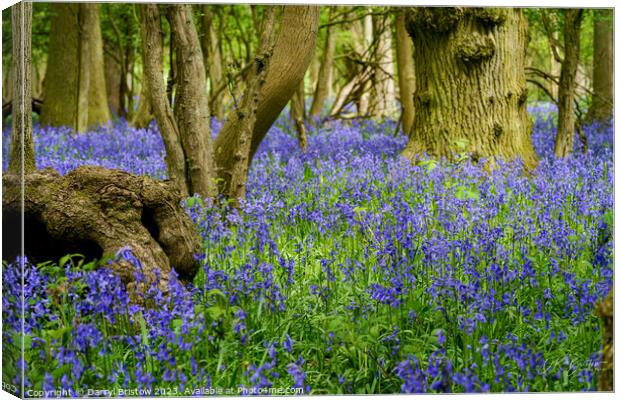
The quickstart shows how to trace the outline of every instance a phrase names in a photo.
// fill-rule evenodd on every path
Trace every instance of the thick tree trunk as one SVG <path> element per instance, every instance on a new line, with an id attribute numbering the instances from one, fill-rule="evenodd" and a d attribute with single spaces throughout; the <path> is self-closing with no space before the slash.
<path id="1" fill-rule="evenodd" d="M 252 134 L 249 161 L 250 162 L 259 145 L 271 126 L 294 93 L 312 58 L 317 34 L 319 17 L 319 6 L 300 6 L 286 5 L 284 9 L 279 31 L 276 38 L 273 55 L 270 61 L 272 67 L 268 71 L 257 108 L 257 118 Z M 235 161 L 236 145 L 239 133 L 232 132 L 225 135 L 221 132 L 217 137 L 215 143 L 215 157 L 218 177 L 226 181 L 230 179 L 230 172 Z"/>
<path id="2" fill-rule="evenodd" d="M 144 274 L 149 282 L 156 281 L 155 268 L 162 270 L 158 286 L 166 291 L 169 272 L 173 266 L 181 278 L 189 280 L 194 276 L 199 266 L 193 255 L 200 251 L 199 236 L 191 220 L 181 206 L 179 193 L 171 189 L 167 183 L 155 181 L 145 176 L 135 176 L 122 171 L 83 165 L 63 176 L 50 168 L 33 172 L 25 176 L 25 246 L 26 254 L 32 262 L 54 259 L 66 254 L 77 252 L 91 258 L 114 256 L 121 248 L 128 247 L 142 264 Z M 15 223 L 20 216 L 21 193 L 18 176 L 6 173 L 3 177 L 3 224 Z M 123 262 L 111 266 L 127 284 L 134 281 L 135 268 Z M 4 238 L 5 257 L 15 256 L 16 247 L 11 238 Z"/>
<path id="3" fill-rule="evenodd" d="M 206 76 L 199 39 L 193 21 L 191 5 L 170 5 L 167 9 L 167 17 L 174 37 L 177 86 L 175 98 L 174 115 L 176 119 L 187 165 L 188 190 L 190 194 L 199 193 L 203 198 L 216 196 L 216 187 L 214 179 L 213 148 L 208 107 Z"/>
<path id="4" fill-rule="evenodd" d="M 558 129 L 555 144 L 555 153 L 556 157 L 565 157 L 572 153 L 574 144 L 575 128 L 574 98 L 576 87 L 576 78 L 579 61 L 580 43 L 580 30 L 583 10 L 579 9 L 566 9 L 564 20 L 564 56 L 560 78 L 558 101 Z"/>
<path id="5" fill-rule="evenodd" d="M 411 133 L 414 119 L 414 105 L 415 79 L 413 48 L 412 42 L 407 33 L 405 23 L 405 13 L 403 9 L 397 11 L 395 18 L 396 42 L 399 90 L 399 95 L 402 108 L 402 130 L 408 137 Z"/>
<path id="6" fill-rule="evenodd" d="M 613 60 L 613 10 L 601 9 L 594 12 L 594 44 L 593 67 L 593 92 L 592 103 L 588 111 L 586 119 L 589 123 L 595 121 L 608 124 L 613 114 L 614 81 Z"/>
<path id="7" fill-rule="evenodd" d="M 13 118 L 11 136 L 9 171 L 19 177 L 22 172 L 26 174 L 35 169 L 34 147 L 32 126 L 31 67 L 31 60 L 32 3 L 26 2 L 20 2 L 13 6 L 11 12 L 12 52 L 12 74 L 14 78 L 12 82 L 12 90 L 13 96 L 12 100 Z"/>
<path id="8" fill-rule="evenodd" d="M 451 157 L 457 153 L 469 152 L 474 159 L 484 157 L 492 160 L 496 157 L 511 159 L 520 157 L 527 169 L 532 169 L 538 164 L 531 140 L 531 124 L 526 109 L 527 93 L 524 70 L 527 23 L 520 9 L 433 8 L 414 8 L 409 11 L 407 17 L 407 30 L 415 40 L 416 82 L 414 127 L 408 144 L 402 155 L 412 160 L 425 153 L 435 157 Z"/>
<path id="9" fill-rule="evenodd" d="M 87 46 L 89 55 L 88 62 L 89 67 L 88 103 L 88 113 L 87 126 L 99 125 L 108 123 L 110 119 L 110 114 L 107 99 L 104 67 L 103 46 L 100 23 L 100 11 L 99 4 L 95 3 L 85 4 L 84 11 L 84 20 L 83 29 L 89 30 L 88 39 L 90 40 L 82 45 Z"/>
<path id="10" fill-rule="evenodd" d="M 394 67 L 392 47 L 392 37 L 391 26 L 387 15 L 382 15 L 373 17 L 374 22 L 375 36 L 377 41 L 377 45 L 375 51 L 375 83 L 373 86 L 375 93 L 374 100 L 373 115 L 378 118 L 391 117 L 395 112 Z"/>
<path id="11" fill-rule="evenodd" d="M 150 101 L 164 144 L 166 152 L 165 157 L 168 175 L 183 197 L 187 196 L 189 192 L 186 174 L 185 160 L 178 127 L 171 108 L 166 96 L 166 89 L 163 79 L 163 67 L 162 63 L 163 57 L 162 35 L 159 8 L 156 4 L 144 4 L 139 7 L 140 11 L 141 34 L 144 58 L 144 81 L 148 80 Z"/>
<path id="12" fill-rule="evenodd" d="M 310 112 L 310 117 L 318 117 L 321 113 L 326 100 L 330 98 L 332 94 L 333 76 L 333 66 L 335 54 L 335 50 L 337 35 L 336 27 L 334 25 L 327 27 L 325 45 L 322 60 L 320 64 L 320 68 L 317 79 L 317 83 Z M 329 22 L 333 22 L 336 14 L 336 7 L 330 7 Z"/>
<path id="13" fill-rule="evenodd" d="M 601 368 L 598 383 L 598 391 L 607 391 L 609 392 L 614 390 L 614 341 L 613 337 L 614 331 L 614 298 L 613 287 L 603 301 L 597 305 L 597 314 L 601 317 L 603 329 L 602 357 Z"/>
<path id="14" fill-rule="evenodd" d="M 84 49 L 79 31 L 81 11 L 81 5 L 76 3 L 56 3 L 48 5 L 51 13 L 47 76 L 44 86 L 44 93 L 45 103 L 42 110 L 41 123 L 46 125 L 59 126 L 69 126 L 79 131 L 86 129 L 87 115 L 87 92 L 84 79 L 84 52 L 80 51 Z"/>
<path id="15" fill-rule="evenodd" d="M 44 88 L 44 104 L 41 117 L 42 124 L 57 126 L 69 126 L 78 131 L 85 131 L 91 122 L 98 123 L 107 122 L 109 115 L 105 90 L 105 79 L 103 74 L 100 31 L 98 31 L 98 6 L 94 4 L 62 3 L 49 4 L 52 12 L 47 70 Z"/>

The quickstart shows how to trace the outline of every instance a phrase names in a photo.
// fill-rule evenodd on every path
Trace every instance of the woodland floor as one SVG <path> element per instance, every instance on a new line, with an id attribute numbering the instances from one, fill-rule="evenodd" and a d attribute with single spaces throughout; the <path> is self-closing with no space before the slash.
<path id="1" fill-rule="evenodd" d="M 25 350 L 26 390 L 65 389 L 81 395 L 92 389 L 105 389 L 118 396 L 120 389 L 143 390 L 134 394 L 167 395 L 216 394 L 262 393 L 289 388 L 315 394 L 360 393 L 510 391 L 568 391 L 595 390 L 600 360 L 601 339 L 600 322 L 592 310 L 613 285 L 613 130 L 586 127 L 589 149 L 562 160 L 553 159 L 554 111 L 543 105 L 531 108 L 535 147 L 540 158 L 539 168 L 528 177 L 517 163 L 503 164 L 490 175 L 464 157 L 454 164 L 426 161 L 413 167 L 398 156 L 407 138 L 394 134 L 395 122 L 376 123 L 369 121 L 335 122 L 320 129 L 308 123 L 308 152 L 300 153 L 291 122 L 282 118 L 271 130 L 255 157 L 250 173 L 247 198 L 239 212 L 209 205 L 200 198 L 187 198 L 184 205 L 201 233 L 203 250 L 198 256 L 204 266 L 188 288 L 170 279 L 171 296 L 165 299 L 155 287 L 147 295 L 150 308 L 129 304 L 126 290 L 115 275 L 76 255 L 25 268 Z M 87 163 L 164 179 L 163 143 L 156 129 L 135 130 L 121 122 L 73 137 L 66 130 L 35 127 L 37 168 L 52 166 L 62 174 Z M 3 264 L 4 382 L 20 382 L 20 272 L 16 263 Z M 3 132 L 4 169 L 6 170 L 9 132 Z M 116 255 L 132 261 L 130 252 Z"/>

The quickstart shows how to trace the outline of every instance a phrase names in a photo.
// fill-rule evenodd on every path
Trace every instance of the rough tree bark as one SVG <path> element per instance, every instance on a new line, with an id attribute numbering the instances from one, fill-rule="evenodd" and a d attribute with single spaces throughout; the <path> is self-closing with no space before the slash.
<path id="1" fill-rule="evenodd" d="M 144 176 L 135 176 L 122 171 L 82 165 L 63 177 L 51 168 L 35 171 L 25 176 L 24 211 L 26 238 L 26 253 L 32 260 L 44 261 L 52 255 L 58 257 L 75 251 L 96 258 L 112 256 L 121 248 L 129 246 L 134 254 L 141 262 L 148 282 L 156 282 L 155 268 L 162 270 L 157 283 L 162 290 L 166 290 L 169 272 L 173 266 L 182 278 L 188 280 L 194 276 L 199 266 L 193 255 L 200 250 L 199 238 L 195 226 L 180 205 L 181 196 L 165 182 L 159 182 Z M 20 216 L 21 193 L 18 176 L 6 173 L 3 177 L 3 224 L 14 223 Z M 134 268 L 123 262 L 111 265 L 126 284 L 134 281 Z"/>
<path id="2" fill-rule="evenodd" d="M 12 93 L 12 102 L 13 116 L 11 136 L 10 157 L 8 172 L 20 177 L 21 173 L 27 174 L 35 169 L 34 147 L 32 126 L 31 67 L 31 60 L 32 3 L 26 2 L 20 2 L 13 6 L 11 10 L 12 54 Z"/>
<path id="3" fill-rule="evenodd" d="M 275 31 L 275 6 L 266 6 L 260 37 L 259 49 L 255 57 L 253 69 L 238 109 L 234 109 L 219 134 L 237 138 L 236 149 L 233 162 L 226 179 L 222 180 L 219 192 L 232 201 L 232 205 L 238 205 L 238 200 L 245 196 L 245 186 L 249 167 L 252 137 L 257 119 L 257 111 L 261 99 L 263 87 L 270 69 L 273 54 Z"/>
<path id="4" fill-rule="evenodd" d="M 284 9 L 279 31 L 276 37 L 273 55 L 270 61 L 272 67 L 268 71 L 257 108 L 257 118 L 252 134 L 249 161 L 250 163 L 258 146 L 277 117 L 288 102 L 304 75 L 312 58 L 317 34 L 319 17 L 319 6 L 298 6 L 286 5 Z M 217 167 L 217 177 L 225 181 L 230 181 L 230 172 L 235 161 L 236 145 L 238 138 L 238 132 L 225 135 L 221 133 L 217 136 L 215 143 L 215 163 Z"/>
<path id="5" fill-rule="evenodd" d="M 415 41 L 416 82 L 414 127 L 408 144 L 403 152 L 403 156 L 412 160 L 425 153 L 435 157 L 451 157 L 456 153 L 469 152 L 474 159 L 482 157 L 492 160 L 496 157 L 508 159 L 520 157 L 527 169 L 532 169 L 538 164 L 531 140 L 531 124 L 526 109 L 527 93 L 524 70 L 527 23 L 520 9 L 510 8 L 459 8 L 411 8 L 407 16 L 407 30 Z"/>
<path id="6" fill-rule="evenodd" d="M 566 9 L 564 12 L 564 57 L 560 77 L 558 100 L 558 128 L 554 150 L 556 157 L 565 157 L 572 153 L 574 144 L 575 128 L 574 98 L 576 87 L 576 78 L 579 61 L 580 43 L 580 32 L 583 10 L 581 9 Z"/>
<path id="7" fill-rule="evenodd" d="M 330 98 L 332 93 L 333 79 L 333 67 L 337 35 L 337 31 L 335 25 L 330 25 L 327 29 L 324 49 L 319 71 L 318 73 L 316 89 L 314 93 L 313 100 L 310 111 L 310 117 L 318 117 L 321 113 L 326 100 Z M 334 22 L 336 14 L 336 7 L 330 7 L 329 18 L 329 23 Z"/>
<path id="8" fill-rule="evenodd" d="M 596 121 L 608 125 L 613 114 L 614 81 L 613 60 L 613 10 L 605 9 L 594 10 L 594 44 L 593 67 L 593 92 L 592 103 L 589 109 L 586 117 L 586 121 L 591 122 Z"/>
<path id="9" fill-rule="evenodd" d="M 395 112 L 394 67 L 392 45 L 392 36 L 391 25 L 389 22 L 388 15 L 377 15 L 373 17 L 375 34 L 377 45 L 375 49 L 375 79 L 373 87 L 375 94 L 373 98 L 373 115 L 378 118 L 391 117 Z"/>
<path id="10" fill-rule="evenodd" d="M 106 123 L 109 115 L 105 91 L 103 69 L 91 67 L 97 56 L 94 46 L 101 46 L 100 33 L 97 45 L 97 27 L 95 23 L 95 13 L 99 12 L 96 4 L 60 3 L 49 4 L 52 12 L 51 20 L 48 65 L 44 87 L 44 104 L 41 117 L 42 124 L 57 126 L 69 126 L 78 131 L 87 130 L 90 119 Z M 98 93 L 97 99 L 103 94 L 102 101 L 89 100 L 89 93 Z M 98 61 L 103 65 L 103 58 Z"/>
<path id="11" fill-rule="evenodd" d="M 413 45 L 407 34 L 405 23 L 405 9 L 398 9 L 394 18 L 395 25 L 398 75 L 399 91 L 399 95 L 402 108 L 402 128 L 404 133 L 409 137 L 414 119 L 414 107 L 415 77 L 413 51 Z"/>
<path id="12" fill-rule="evenodd" d="M 176 67 L 175 71 L 177 82 L 177 86 L 175 98 L 174 113 L 185 155 L 188 189 L 190 194 L 197 193 L 203 197 L 212 197 L 216 195 L 216 187 L 214 179 L 213 149 L 208 106 L 206 75 L 199 39 L 193 21 L 191 5 L 169 5 L 167 9 L 167 16 L 174 39 L 174 47 Z"/>
<path id="13" fill-rule="evenodd" d="M 140 12 L 141 34 L 144 58 L 144 79 L 149 81 L 149 98 L 164 144 L 166 152 L 165 160 L 169 177 L 182 196 L 187 196 L 189 192 L 187 181 L 184 154 L 177 124 L 166 96 L 166 87 L 163 80 L 163 66 L 162 61 L 163 57 L 162 34 L 159 7 L 155 4 L 144 4 L 139 7 Z"/>

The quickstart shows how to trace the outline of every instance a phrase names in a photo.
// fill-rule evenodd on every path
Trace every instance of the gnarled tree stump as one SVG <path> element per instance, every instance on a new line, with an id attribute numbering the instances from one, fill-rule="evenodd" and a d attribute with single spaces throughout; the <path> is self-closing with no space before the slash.
<path id="1" fill-rule="evenodd" d="M 142 271 L 148 282 L 154 282 L 156 269 L 160 269 L 159 287 L 166 292 L 168 276 L 173 266 L 182 280 L 189 280 L 197 273 L 198 263 L 193 255 L 200 250 L 199 236 L 191 220 L 180 204 L 180 194 L 165 182 L 156 181 L 148 177 L 132 175 L 123 171 L 83 165 L 63 176 L 51 168 L 35 171 L 25 176 L 24 218 L 25 222 L 25 253 L 32 262 L 55 260 L 65 254 L 74 253 L 84 254 L 89 259 L 115 255 L 120 248 L 129 247 L 142 266 Z M 18 255 L 20 246 L 19 230 L 20 206 L 20 184 L 18 175 L 6 174 L 3 178 L 3 240 L 4 258 L 9 259 Z M 111 264 L 112 268 L 130 288 L 135 287 L 134 266 L 127 262 L 122 261 Z"/>

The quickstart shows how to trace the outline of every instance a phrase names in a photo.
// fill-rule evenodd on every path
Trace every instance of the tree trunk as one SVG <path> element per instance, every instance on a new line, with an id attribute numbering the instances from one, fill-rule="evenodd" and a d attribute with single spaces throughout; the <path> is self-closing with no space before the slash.
<path id="1" fill-rule="evenodd" d="M 11 10 L 12 54 L 12 74 L 14 78 L 12 82 L 12 90 L 13 96 L 12 100 L 13 118 L 11 135 L 9 171 L 21 179 L 22 171 L 25 175 L 35 169 L 34 147 L 32 126 L 31 77 L 31 61 L 32 2 L 20 2 L 13 6 Z"/>
<path id="2" fill-rule="evenodd" d="M 12 60 L 7 61 L 3 59 L 3 70 L 2 68 L 3 77 L 2 90 L 3 104 L 11 102 L 13 97 L 12 92 L 12 84 L 13 80 L 12 69 Z"/>
<path id="3" fill-rule="evenodd" d="M 108 101 L 109 107 L 113 115 L 117 116 L 121 116 L 123 112 L 121 100 L 121 85 L 122 75 L 120 66 L 118 62 L 108 54 L 104 54 L 104 59 L 106 91 L 108 97 Z"/>
<path id="4" fill-rule="evenodd" d="M 187 167 L 188 188 L 190 194 L 199 193 L 203 198 L 216 196 L 216 188 L 214 180 L 213 150 L 207 92 L 206 75 L 199 39 L 193 21 L 191 5 L 170 5 L 167 9 L 167 16 L 174 39 L 175 60 L 176 64 L 175 72 L 177 83 L 177 88 L 175 98 L 174 115 L 176 119 L 182 145 L 184 150 Z"/>
<path id="5" fill-rule="evenodd" d="M 312 58 L 318 29 L 319 6 L 300 6 L 286 5 L 284 9 L 280 29 L 276 38 L 273 55 L 270 61 L 272 68 L 269 68 L 257 108 L 257 118 L 252 134 L 249 163 L 260 143 L 273 123 L 294 93 Z M 233 132 L 225 135 L 221 132 L 217 137 L 215 143 L 215 163 L 218 169 L 217 176 L 224 180 L 230 180 L 230 172 L 235 160 L 236 144 L 238 140 L 238 133 Z"/>
<path id="6" fill-rule="evenodd" d="M 100 50 L 95 49 L 101 46 L 100 33 L 97 32 L 98 8 L 96 4 L 54 3 L 49 6 L 52 12 L 48 58 L 48 65 L 44 87 L 45 98 L 41 118 L 43 124 L 55 126 L 69 126 L 79 132 L 86 130 L 91 120 L 97 123 L 106 122 L 109 118 L 105 93 L 105 81 L 102 68 L 96 68 L 91 64 L 103 64 Z M 92 84 L 93 92 L 89 91 Z M 89 95 L 93 95 L 92 101 Z"/>
<path id="7" fill-rule="evenodd" d="M 146 128 L 154 118 L 153 114 L 153 110 L 151 105 L 148 84 L 148 79 L 143 78 L 141 83 L 139 99 L 138 108 L 135 113 L 132 117 L 130 124 L 137 128 Z"/>
<path id="8" fill-rule="evenodd" d="M 394 68 L 392 48 L 392 35 L 390 23 L 387 14 L 373 17 L 374 22 L 375 36 L 377 39 L 377 45 L 375 51 L 375 83 L 372 88 L 375 90 L 373 113 L 375 117 L 380 118 L 391 117 L 395 111 L 394 74 Z"/>
<path id="9" fill-rule="evenodd" d="M 46 65 L 43 61 L 32 65 L 32 98 L 43 99 L 43 83 L 45 79 Z"/>
<path id="10" fill-rule="evenodd" d="M 144 4 L 139 7 L 140 11 L 141 35 L 144 58 L 144 81 L 148 80 L 150 102 L 163 140 L 166 152 L 165 157 L 168 175 L 183 197 L 186 197 L 189 193 L 186 174 L 184 154 L 176 121 L 166 95 L 166 87 L 163 80 L 163 51 L 162 40 L 163 34 L 161 27 L 159 8 L 156 4 Z"/>
<path id="11" fill-rule="evenodd" d="M 322 60 L 320 64 L 320 68 L 317 79 L 317 83 L 310 112 L 310 117 L 318 117 L 321 113 L 326 100 L 330 98 L 332 94 L 333 68 L 337 35 L 336 27 L 333 25 L 327 28 L 325 44 Z M 331 6 L 329 16 L 329 22 L 333 22 L 336 14 L 336 8 Z"/>
<path id="12" fill-rule="evenodd" d="M 42 110 L 41 123 L 46 125 L 59 126 L 68 126 L 78 131 L 86 129 L 87 115 L 87 92 L 84 77 L 84 52 L 85 46 L 81 46 L 82 37 L 79 33 L 81 11 L 82 7 L 77 3 L 54 3 L 49 5 L 51 15 L 48 60 L 48 69 L 44 89 L 45 103 Z"/>
<path id="13" fill-rule="evenodd" d="M 155 268 L 161 269 L 159 287 L 166 291 L 169 272 L 173 266 L 182 279 L 190 280 L 200 267 L 194 256 L 200 249 L 200 242 L 195 226 L 181 206 L 179 193 L 171 189 L 167 183 L 155 181 L 145 176 L 135 176 L 122 171 L 82 165 L 63 177 L 51 168 L 35 171 L 25 176 L 24 204 L 25 238 L 25 251 L 31 262 L 40 262 L 76 252 L 91 258 L 114 256 L 121 248 L 130 247 L 135 256 L 141 263 L 148 282 L 156 281 Z M 6 174 L 3 178 L 3 228 L 15 223 L 21 216 L 21 192 L 18 175 Z M 126 284 L 134 281 L 135 267 L 122 262 L 112 264 L 112 268 Z M 4 256 L 11 257 L 17 248 L 14 238 L 4 238 L 3 247 L 8 251 Z"/>
<path id="14" fill-rule="evenodd" d="M 215 16 L 209 8 L 209 5 L 202 4 L 203 14 L 203 18 L 202 23 L 203 33 L 201 42 L 202 46 L 204 63 L 209 81 L 209 107 L 213 116 L 221 122 L 224 118 L 224 110 L 222 98 L 224 98 L 214 91 L 224 83 L 222 63 L 223 65 L 221 50 L 220 51 L 221 41 L 215 25 Z"/>
<path id="15" fill-rule="evenodd" d="M 143 74 L 140 87 L 140 91 L 138 107 L 135 113 L 132 117 L 130 124 L 137 128 L 146 128 L 153 119 L 153 109 L 150 98 L 149 89 L 149 80 L 147 78 L 143 68 Z M 146 64 L 143 49 L 141 52 L 143 66 Z"/>
<path id="16" fill-rule="evenodd" d="M 474 159 L 501 157 L 507 159 L 520 158 L 528 170 L 536 167 L 537 160 L 531 141 L 531 124 L 526 109 L 527 93 L 524 70 L 527 23 L 520 9 L 502 8 L 460 8 L 411 8 L 407 16 L 407 29 L 415 42 L 416 82 L 414 127 L 408 144 L 403 152 L 403 156 L 412 160 L 425 153 L 435 157 L 452 157 L 457 153 L 469 152 Z"/>
<path id="17" fill-rule="evenodd" d="M 403 9 L 397 11 L 395 18 L 396 41 L 398 73 L 399 91 L 399 95 L 402 108 L 402 128 L 405 135 L 410 136 L 414 118 L 414 99 L 413 94 L 415 91 L 415 75 L 414 68 L 413 47 L 412 42 L 407 33 L 405 23 L 405 13 Z"/>
<path id="18" fill-rule="evenodd" d="M 89 81 L 87 97 L 88 97 L 88 113 L 87 126 L 99 125 L 108 123 L 110 119 L 110 114 L 107 99 L 104 67 L 103 46 L 100 23 L 100 11 L 99 4 L 94 3 L 84 4 L 84 22 L 83 29 L 89 30 L 88 38 L 89 42 L 82 44 L 87 47 L 89 55 L 88 61 L 89 69 Z"/>
<path id="19" fill-rule="evenodd" d="M 613 11 L 606 9 L 594 10 L 594 44 L 593 67 L 593 90 L 592 103 L 588 111 L 586 119 L 589 123 L 595 121 L 609 125 L 613 112 L 614 83 L 613 74 Z"/>
<path id="20" fill-rule="evenodd" d="M 262 26 L 258 51 L 255 57 L 254 66 L 251 77 L 248 81 L 243 97 L 239 106 L 228 119 L 219 135 L 234 135 L 238 138 L 233 162 L 229 177 L 221 182 L 220 193 L 230 200 L 234 206 L 238 206 L 238 200 L 245 197 L 245 188 L 250 161 L 250 150 L 253 132 L 257 117 L 257 111 L 266 77 L 270 70 L 274 44 L 275 20 L 276 6 L 266 6 L 265 15 Z"/>
<path id="21" fill-rule="evenodd" d="M 295 125 L 299 144 L 302 152 L 305 152 L 307 140 L 305 125 L 305 81 L 302 79 L 299 84 L 298 88 L 291 100 L 291 118 Z"/>
<path id="22" fill-rule="evenodd" d="M 359 40 L 357 41 L 358 45 L 357 52 L 360 57 L 365 61 L 371 62 L 369 51 L 373 41 L 372 17 L 370 14 L 370 9 L 368 8 L 368 13 L 364 18 L 363 23 L 357 20 L 354 24 L 354 28 L 357 28 Z M 372 82 L 369 80 L 364 80 L 363 85 L 360 89 L 360 95 L 357 102 L 358 114 L 360 116 L 366 116 L 370 114 L 371 103 L 370 100 L 370 92 L 372 88 Z M 365 71 L 366 67 L 364 67 L 360 72 L 360 74 Z"/>
<path id="23" fill-rule="evenodd" d="M 558 101 L 558 129 L 555 144 L 555 153 L 556 157 L 565 157 L 572 153 L 574 143 L 575 127 L 574 99 L 576 86 L 576 75 L 579 62 L 580 42 L 580 29 L 583 10 L 579 9 L 565 9 L 564 14 L 564 56 L 560 78 Z"/>

